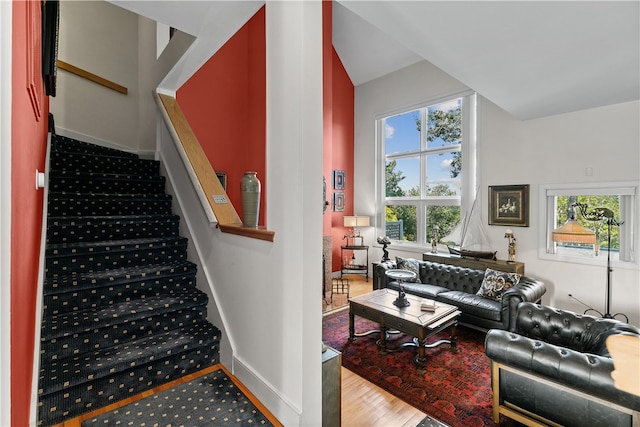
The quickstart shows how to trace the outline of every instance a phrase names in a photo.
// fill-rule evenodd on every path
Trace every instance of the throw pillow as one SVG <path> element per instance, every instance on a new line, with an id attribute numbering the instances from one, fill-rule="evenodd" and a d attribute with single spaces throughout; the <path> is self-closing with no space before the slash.
<path id="1" fill-rule="evenodd" d="M 396 257 L 396 265 L 398 269 L 407 270 L 416 273 L 416 278 L 411 280 L 406 281 L 409 282 L 420 283 L 419 263 L 417 260 L 408 258 Z"/>
<path id="2" fill-rule="evenodd" d="M 487 268 L 485 272 L 485 275 L 481 286 L 477 293 L 477 295 L 489 298 L 499 302 L 502 301 L 503 294 L 518 283 L 521 276 L 521 274 L 498 271 Z"/>

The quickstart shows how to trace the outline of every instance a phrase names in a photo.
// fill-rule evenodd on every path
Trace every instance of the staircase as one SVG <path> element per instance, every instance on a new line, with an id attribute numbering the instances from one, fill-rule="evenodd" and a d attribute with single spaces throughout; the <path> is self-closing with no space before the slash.
<path id="1" fill-rule="evenodd" d="M 52 140 L 49 182 L 47 238 L 38 395 L 38 425 L 49 426 L 102 407 L 219 362 L 220 330 L 206 320 L 207 295 L 196 288 L 196 265 L 187 260 L 187 240 L 179 235 L 179 217 L 171 213 L 171 197 L 164 192 L 165 180 L 159 173 L 159 161 L 141 159 L 136 155 L 54 135 Z"/>

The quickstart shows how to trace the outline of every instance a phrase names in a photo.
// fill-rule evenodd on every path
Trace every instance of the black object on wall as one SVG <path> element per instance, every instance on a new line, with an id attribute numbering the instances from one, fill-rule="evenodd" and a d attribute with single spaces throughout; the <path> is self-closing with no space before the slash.
<path id="1" fill-rule="evenodd" d="M 42 57 L 43 77 L 46 95 L 55 97 L 56 93 L 57 60 L 58 46 L 59 7 L 59 0 L 47 0 L 43 2 L 42 11 Z"/>

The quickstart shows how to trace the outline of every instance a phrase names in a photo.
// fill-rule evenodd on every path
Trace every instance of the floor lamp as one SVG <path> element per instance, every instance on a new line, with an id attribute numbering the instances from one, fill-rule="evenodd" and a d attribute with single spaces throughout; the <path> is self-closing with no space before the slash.
<path id="1" fill-rule="evenodd" d="M 597 222 L 604 222 L 607 226 L 607 276 L 605 302 L 605 314 L 577 300 L 588 307 L 585 313 L 592 311 L 600 315 L 600 317 L 612 319 L 618 316 L 623 316 L 628 324 L 628 317 L 623 313 L 617 313 L 612 315 L 610 311 L 610 301 L 612 281 L 611 253 L 611 227 L 623 224 L 615 220 L 613 212 L 610 209 L 602 207 L 595 208 L 591 211 L 588 211 L 588 205 L 580 203 L 576 203 L 571 206 L 579 208 L 581 213 L 586 220 Z M 573 216 L 561 227 L 552 232 L 552 238 L 554 242 L 560 242 L 590 244 L 599 245 L 598 239 L 595 232 L 584 227 L 575 220 L 575 216 Z"/>

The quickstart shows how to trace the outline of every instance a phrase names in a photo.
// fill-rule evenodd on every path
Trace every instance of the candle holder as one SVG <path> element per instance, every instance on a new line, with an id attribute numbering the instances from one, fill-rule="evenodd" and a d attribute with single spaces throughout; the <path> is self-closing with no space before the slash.
<path id="1" fill-rule="evenodd" d="M 418 276 L 415 272 L 407 270 L 397 269 L 392 269 L 385 272 L 387 277 L 398 282 L 398 296 L 393 302 L 393 304 L 400 308 L 402 308 L 410 306 L 410 301 L 406 297 L 406 295 L 403 284 L 405 281 L 414 279 Z"/>
<path id="2" fill-rule="evenodd" d="M 504 237 L 509 239 L 508 240 L 508 257 L 507 262 L 510 263 L 515 263 L 516 261 L 516 240 L 513 233 L 511 229 L 506 229 Z"/>
<path id="3" fill-rule="evenodd" d="M 438 253 L 437 242 L 438 244 L 438 235 L 439 227 L 435 224 L 432 229 L 431 248 L 431 253 L 435 254 Z"/>

